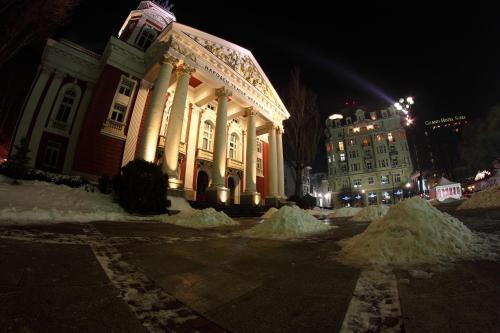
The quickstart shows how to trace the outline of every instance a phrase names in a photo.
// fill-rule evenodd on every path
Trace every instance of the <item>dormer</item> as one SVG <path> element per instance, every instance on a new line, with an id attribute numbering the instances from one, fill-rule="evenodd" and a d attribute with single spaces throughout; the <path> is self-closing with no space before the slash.
<path id="1" fill-rule="evenodd" d="M 361 122 L 365 120 L 365 112 L 361 109 L 357 109 L 355 113 L 356 117 L 356 122 Z"/>
<path id="2" fill-rule="evenodd" d="M 118 38 L 142 50 L 146 50 L 153 42 L 156 38 L 171 22 L 176 21 L 176 19 L 173 13 L 169 11 L 170 6 L 166 5 L 165 8 L 152 1 L 141 1 L 137 9 L 131 12 L 119 32 Z"/>

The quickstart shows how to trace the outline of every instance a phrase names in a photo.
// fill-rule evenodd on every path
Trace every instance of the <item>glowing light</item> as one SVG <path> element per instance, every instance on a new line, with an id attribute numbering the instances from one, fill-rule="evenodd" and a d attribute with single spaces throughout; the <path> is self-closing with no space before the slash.
<path id="1" fill-rule="evenodd" d="M 375 193 L 371 193 L 367 196 L 370 198 L 375 198 L 377 195 Z"/>
<path id="2" fill-rule="evenodd" d="M 407 182 L 409 183 L 406 183 L 405 187 L 406 185 L 406 188 L 410 188 L 411 187 L 411 183 Z"/>
<path id="3" fill-rule="evenodd" d="M 333 120 L 338 119 L 343 119 L 343 116 L 340 114 L 331 114 L 333 115 L 329 116 L 329 119 Z"/>
<path id="4" fill-rule="evenodd" d="M 342 199 L 346 201 L 350 199 L 350 197 L 346 196 L 345 195 Z"/>
<path id="5" fill-rule="evenodd" d="M 367 130 L 371 130 L 374 129 L 374 125 L 367 125 L 366 129 L 367 127 Z"/>
<path id="6" fill-rule="evenodd" d="M 414 103 L 413 97 L 410 96 L 406 98 L 406 101 L 411 105 L 415 104 Z"/>
<path id="7" fill-rule="evenodd" d="M 399 101 L 399 103 L 404 103 L 404 99 L 402 98 L 400 98 Z"/>
<path id="8" fill-rule="evenodd" d="M 400 103 L 395 103 L 394 106 L 395 106 L 397 110 L 402 110 L 403 108 Z"/>
<path id="9" fill-rule="evenodd" d="M 359 127 L 355 127 L 354 129 L 353 127 L 353 132 L 360 132 L 360 128 Z"/>
<path id="10" fill-rule="evenodd" d="M 364 195 L 365 191 L 364 189 L 360 191 L 362 192 L 360 193 L 363 193 Z"/>
<path id="11" fill-rule="evenodd" d="M 478 172 L 475 177 L 475 181 L 481 180 L 485 178 L 487 176 L 491 175 L 491 173 L 489 171 L 485 170 Z"/>

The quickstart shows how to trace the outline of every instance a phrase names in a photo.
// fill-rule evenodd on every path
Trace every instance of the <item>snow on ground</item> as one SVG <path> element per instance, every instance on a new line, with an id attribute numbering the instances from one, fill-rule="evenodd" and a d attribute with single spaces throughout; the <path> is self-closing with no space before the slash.
<path id="1" fill-rule="evenodd" d="M 314 216 L 326 216 L 332 213 L 333 211 L 333 210 L 316 207 L 313 208 L 315 209 L 309 209 L 305 211 L 308 213 Z"/>
<path id="2" fill-rule="evenodd" d="M 330 218 L 349 217 L 351 217 L 355 215 L 361 211 L 362 209 L 363 208 L 353 207 L 342 207 L 344 208 L 335 209 L 327 216 Z"/>
<path id="3" fill-rule="evenodd" d="M 356 214 L 351 218 L 351 221 L 374 221 L 379 219 L 385 216 L 389 210 L 389 206 L 387 205 L 382 204 L 380 205 L 372 205 L 364 208 Z"/>
<path id="4" fill-rule="evenodd" d="M 113 202 L 111 196 L 98 193 L 87 192 L 81 188 L 72 188 L 65 185 L 58 185 L 51 183 L 36 181 L 20 181 L 21 185 L 12 185 L 10 178 L 0 175 L 0 219 L 1 223 L 19 223 L 62 222 L 85 222 L 101 220 L 115 221 L 120 220 L 129 220 L 134 218 L 121 208 L 118 204 Z"/>
<path id="5" fill-rule="evenodd" d="M 188 213 L 193 213 L 195 210 L 189 204 L 186 199 L 185 199 L 181 197 L 168 196 L 168 200 L 170 200 L 171 204 L 169 208 L 167 209 Z"/>
<path id="6" fill-rule="evenodd" d="M 472 232 L 460 220 L 440 211 L 424 200 L 418 197 L 413 197 L 391 207 L 385 217 L 379 220 L 372 222 L 364 232 L 353 237 L 339 242 L 342 248 L 338 259 L 343 262 L 357 266 L 376 265 L 384 265 L 400 267 L 405 267 L 422 264 L 436 264 L 463 259 L 468 259 L 492 257 L 490 241 Z"/>
<path id="7" fill-rule="evenodd" d="M 207 208 L 202 210 L 194 210 L 190 213 L 184 212 L 172 216 L 162 215 L 158 216 L 155 218 L 163 222 L 174 224 L 181 226 L 200 229 L 217 227 L 224 226 L 230 226 L 239 225 L 239 223 L 233 220 L 223 212 L 219 212 L 212 208 Z"/>
<path id="8" fill-rule="evenodd" d="M 323 223 L 312 216 L 305 211 L 296 206 L 283 206 L 268 219 L 250 229 L 243 232 L 242 235 L 251 237 L 264 238 L 286 239 L 307 236 L 316 233 L 322 232 L 330 229 L 333 227 Z"/>
<path id="9" fill-rule="evenodd" d="M 469 199 L 464 201 L 457 209 L 461 210 L 464 209 L 492 208 L 496 207 L 500 207 L 500 186 L 497 186 L 490 189 L 474 193 Z"/>
<path id="10" fill-rule="evenodd" d="M 272 217 L 272 215 L 278 211 L 278 209 L 274 207 L 269 208 L 261 217 L 261 218 L 265 219 L 268 219 Z"/>

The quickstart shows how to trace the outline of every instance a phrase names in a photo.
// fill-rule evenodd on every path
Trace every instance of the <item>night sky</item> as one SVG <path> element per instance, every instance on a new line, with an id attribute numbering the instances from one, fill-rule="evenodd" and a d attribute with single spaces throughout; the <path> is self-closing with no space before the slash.
<path id="1" fill-rule="evenodd" d="M 494 5 L 473 6 L 456 5 L 441 8 L 418 4 L 411 6 L 374 4 L 368 5 L 355 2 L 351 5 L 309 1 L 296 5 L 289 2 L 281 6 L 270 5 L 270 1 L 181 1 L 177 0 L 173 10 L 179 22 L 217 36 L 251 50 L 266 74 L 279 92 L 286 87 L 291 68 L 300 66 L 305 83 L 319 94 L 320 111 L 324 118 L 340 109 L 346 100 L 355 100 L 361 105 L 365 104 L 375 108 L 387 106 L 389 100 L 412 94 L 416 101 L 412 113 L 417 120 L 432 119 L 442 116 L 464 114 L 471 118 L 479 117 L 500 100 L 500 25 Z M 109 36 L 116 35 L 127 15 L 139 2 L 135 0 L 111 1 L 82 0 L 74 15 L 72 22 L 58 34 L 97 52 L 102 51 Z M 317 169 L 327 169 L 320 158 Z"/>

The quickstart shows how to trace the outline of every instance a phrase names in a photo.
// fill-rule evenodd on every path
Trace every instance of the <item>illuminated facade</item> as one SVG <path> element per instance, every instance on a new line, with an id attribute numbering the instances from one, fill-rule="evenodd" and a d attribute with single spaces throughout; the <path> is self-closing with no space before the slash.
<path id="1" fill-rule="evenodd" d="M 68 41 L 48 40 L 40 68 L 29 93 L 16 131 L 15 144 L 25 137 L 29 139 L 32 167 L 58 173 L 82 175 L 94 180 L 100 176 L 117 174 L 122 166 L 137 158 L 161 164 L 164 173 L 168 175 L 170 194 L 184 195 L 186 199 L 258 204 L 263 197 L 272 202 L 284 196 L 283 155 L 282 143 L 283 121 L 290 116 L 278 95 L 250 51 L 214 36 L 176 22 L 174 14 L 150 1 L 143 1 L 129 15 L 116 38 L 111 37 L 102 55 L 98 55 Z"/>
<path id="2" fill-rule="evenodd" d="M 413 169 L 404 126 L 405 118 L 395 107 L 391 106 L 387 109 L 371 112 L 367 112 L 361 109 L 345 111 L 331 116 L 326 122 L 326 145 L 328 164 L 328 177 L 334 206 L 338 207 L 344 203 L 353 201 L 353 197 L 357 199 L 359 205 L 394 202 L 402 198 L 404 185 L 409 182 Z M 344 202 L 338 198 L 340 193 L 348 193 Z"/>

